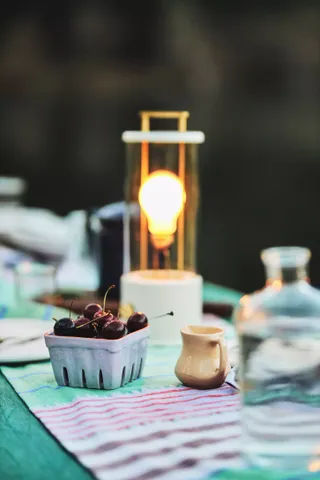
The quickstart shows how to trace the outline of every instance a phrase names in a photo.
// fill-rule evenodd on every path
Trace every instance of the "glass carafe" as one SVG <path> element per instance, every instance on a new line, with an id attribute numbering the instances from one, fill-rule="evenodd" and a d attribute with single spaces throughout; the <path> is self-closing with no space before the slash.
<path id="1" fill-rule="evenodd" d="M 244 456 L 249 464 L 264 468 L 291 470 L 311 470 L 320 465 L 320 292 L 311 286 L 308 281 L 307 269 L 310 257 L 310 250 L 298 247 L 281 247 L 264 250 L 261 256 L 266 269 L 267 278 L 266 287 L 260 291 L 243 298 L 235 314 L 235 318 L 240 344 L 240 374 L 242 405 L 241 415 L 244 439 L 241 443 Z"/>

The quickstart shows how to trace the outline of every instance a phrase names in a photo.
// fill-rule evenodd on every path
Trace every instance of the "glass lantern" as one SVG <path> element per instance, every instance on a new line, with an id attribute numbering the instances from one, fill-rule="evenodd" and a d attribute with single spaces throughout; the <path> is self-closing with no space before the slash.
<path id="1" fill-rule="evenodd" d="M 149 318 L 173 310 L 174 316 L 155 321 L 152 325 L 152 342 L 157 343 L 180 343 L 180 328 L 187 323 L 200 323 L 202 311 L 201 293 L 202 285 L 201 277 L 196 273 L 196 248 L 197 214 L 199 198 L 198 171 L 197 161 L 198 145 L 204 141 L 204 133 L 199 131 L 187 131 L 188 112 L 141 112 L 141 131 L 124 131 L 122 138 L 126 145 L 127 172 L 125 186 L 125 200 L 128 207 L 125 222 L 124 274 L 121 280 L 121 305 L 131 305 L 134 310 L 144 311 Z M 150 118 L 165 119 L 176 119 L 178 124 L 177 130 L 169 131 L 150 130 Z M 189 315 L 185 305 L 189 306 Z M 191 294 L 190 301 L 186 295 Z"/>

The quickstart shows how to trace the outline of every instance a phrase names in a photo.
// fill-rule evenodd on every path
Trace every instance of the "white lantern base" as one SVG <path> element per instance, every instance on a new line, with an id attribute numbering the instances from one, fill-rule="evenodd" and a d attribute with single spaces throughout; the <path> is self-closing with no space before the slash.
<path id="1" fill-rule="evenodd" d="M 135 271 L 124 274 L 121 278 L 121 306 L 132 305 L 134 311 L 140 311 L 145 313 L 148 317 L 151 328 L 151 334 L 150 343 L 157 345 L 181 345 L 181 336 L 180 331 L 186 324 L 200 324 L 202 320 L 202 277 L 194 273 L 186 271 L 168 270 L 146 270 L 144 271 Z M 174 311 L 174 316 L 165 316 L 161 318 L 152 318 L 171 311 Z"/>

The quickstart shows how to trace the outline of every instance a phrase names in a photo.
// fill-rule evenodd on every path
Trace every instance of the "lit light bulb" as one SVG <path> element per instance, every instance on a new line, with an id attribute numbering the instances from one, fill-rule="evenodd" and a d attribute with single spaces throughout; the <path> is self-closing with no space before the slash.
<path id="1" fill-rule="evenodd" d="M 173 242 L 173 236 L 177 228 L 177 220 L 183 208 L 186 199 L 186 195 L 183 184 L 177 176 L 171 172 L 164 170 L 159 170 L 147 176 L 148 177 L 141 187 L 139 193 L 139 202 L 141 207 L 147 218 L 148 224 L 148 228 L 151 234 L 153 243 L 156 248 L 161 249 L 168 248 Z"/>

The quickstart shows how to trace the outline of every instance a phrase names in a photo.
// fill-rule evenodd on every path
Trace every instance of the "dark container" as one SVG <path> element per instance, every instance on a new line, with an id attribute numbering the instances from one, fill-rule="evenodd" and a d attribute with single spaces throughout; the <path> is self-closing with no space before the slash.
<path id="1" fill-rule="evenodd" d="M 99 282 L 98 295 L 103 296 L 110 285 L 114 284 L 116 288 L 109 291 L 108 298 L 115 300 L 119 300 L 120 296 L 120 278 L 124 270 L 124 218 L 126 206 L 124 202 L 120 202 L 106 206 L 96 211 L 92 218 L 91 225 L 96 225 L 91 230 L 91 245 L 95 253 L 99 271 Z M 135 216 L 139 210 L 133 208 L 130 214 Z"/>

